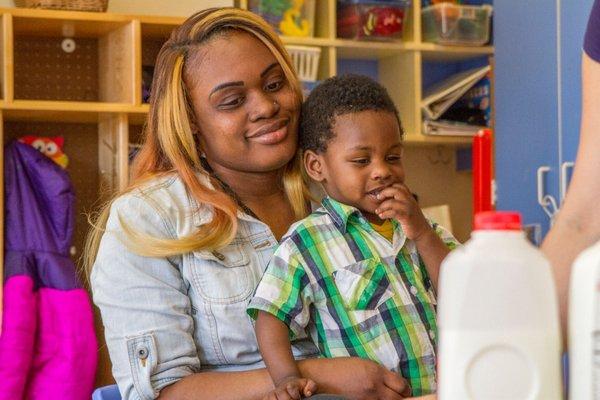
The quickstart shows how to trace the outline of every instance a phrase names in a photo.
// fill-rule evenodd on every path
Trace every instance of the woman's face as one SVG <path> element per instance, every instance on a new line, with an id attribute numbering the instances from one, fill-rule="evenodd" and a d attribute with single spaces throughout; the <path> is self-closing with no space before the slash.
<path id="1" fill-rule="evenodd" d="M 296 102 L 294 92 L 287 81 L 283 71 L 273 55 L 264 44 L 249 34 L 238 32 L 230 32 L 213 39 L 201 47 L 187 60 L 186 77 L 196 121 L 201 147 L 209 163 L 216 171 L 259 172 L 268 172 L 280 169 L 294 156 L 297 145 L 297 129 L 299 106 Z"/>

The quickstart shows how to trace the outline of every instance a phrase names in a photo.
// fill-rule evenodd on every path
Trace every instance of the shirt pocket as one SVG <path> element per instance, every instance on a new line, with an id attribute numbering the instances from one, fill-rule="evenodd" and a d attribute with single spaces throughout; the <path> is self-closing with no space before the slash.
<path id="1" fill-rule="evenodd" d="M 242 244 L 236 243 L 215 251 L 199 251 L 193 253 L 193 265 L 191 269 L 192 281 L 200 294 L 205 300 L 215 303 L 228 304 L 246 300 L 251 294 L 254 288 L 251 277 L 250 264 L 250 259 Z"/>
<path id="2" fill-rule="evenodd" d="M 333 274 L 334 281 L 339 292 L 342 300 L 349 311 L 363 311 L 376 310 L 384 303 L 393 296 L 389 280 L 386 273 L 386 269 L 380 260 L 374 259 L 366 259 L 337 270 Z"/>

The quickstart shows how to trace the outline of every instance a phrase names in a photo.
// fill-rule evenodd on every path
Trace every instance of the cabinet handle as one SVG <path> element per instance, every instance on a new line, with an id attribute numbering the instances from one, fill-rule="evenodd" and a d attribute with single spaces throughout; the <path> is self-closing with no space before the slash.
<path id="1" fill-rule="evenodd" d="M 560 176 L 560 196 L 561 206 L 563 202 L 567 192 L 569 182 L 568 177 L 569 177 L 568 172 L 570 168 L 571 170 L 574 166 L 574 162 L 565 162 L 561 165 Z"/>
<path id="2" fill-rule="evenodd" d="M 550 223 L 553 224 L 555 216 L 558 210 L 557 202 L 553 196 L 549 194 L 545 194 L 544 175 L 551 170 L 549 166 L 540 166 L 537 171 L 537 200 L 539 204 L 550 219 Z"/>
<path id="3" fill-rule="evenodd" d="M 551 170 L 549 166 L 540 166 L 537 171 L 537 200 L 539 205 L 543 207 L 547 204 L 547 200 L 544 196 L 545 191 L 544 182 L 544 175 Z"/>

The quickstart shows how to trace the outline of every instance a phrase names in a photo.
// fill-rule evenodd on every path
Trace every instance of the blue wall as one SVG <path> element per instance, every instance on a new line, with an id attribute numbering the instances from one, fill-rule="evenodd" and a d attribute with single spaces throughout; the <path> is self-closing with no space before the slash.
<path id="1" fill-rule="evenodd" d="M 494 13 L 495 22 L 494 27 L 496 63 L 495 79 L 496 138 L 495 146 L 498 209 L 520 210 L 526 223 L 540 223 L 545 233 L 549 227 L 549 220 L 537 202 L 536 171 L 541 165 L 548 165 L 551 169 L 545 181 L 547 191 L 559 202 L 559 173 L 561 161 L 573 160 L 578 143 L 580 111 L 580 65 L 582 41 L 587 19 L 593 0 L 578 0 L 576 5 L 572 1 L 560 0 L 506 1 L 496 3 Z M 560 58 L 557 62 L 557 4 L 561 4 L 560 13 Z M 561 68 L 561 89 L 562 101 L 559 102 L 559 61 Z"/>

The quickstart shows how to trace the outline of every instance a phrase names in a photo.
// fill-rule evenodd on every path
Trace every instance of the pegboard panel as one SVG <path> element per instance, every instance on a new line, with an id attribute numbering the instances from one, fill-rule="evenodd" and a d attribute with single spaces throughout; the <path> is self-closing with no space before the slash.
<path id="1" fill-rule="evenodd" d="M 98 126 L 94 124 L 76 124 L 5 121 L 4 126 L 4 138 L 6 143 L 13 139 L 26 135 L 49 136 L 63 136 L 65 140 L 63 151 L 69 158 L 69 163 L 67 169 L 74 187 L 76 198 L 76 221 L 73 244 L 78 252 L 71 258 L 77 263 L 82 251 L 85 238 L 88 230 L 88 226 L 86 214 L 95 210 L 99 205 L 98 138 Z"/>
<path id="2" fill-rule="evenodd" d="M 156 59 L 161 48 L 164 43 L 167 39 L 158 39 L 154 38 L 152 39 L 143 39 L 142 44 L 142 65 L 147 66 L 154 66 Z"/>
<path id="3" fill-rule="evenodd" d="M 65 52 L 61 46 L 63 38 L 57 37 L 44 37 L 16 36 L 14 43 L 14 61 L 15 99 L 42 100 L 89 101 L 98 101 L 98 40 L 94 38 L 75 38 L 75 50 L 70 53 Z"/>
<path id="4" fill-rule="evenodd" d="M 159 52 L 163 44 L 166 39 L 161 39 L 153 38 L 151 39 L 144 39 L 142 42 L 142 101 L 146 104 L 149 100 L 149 98 L 154 71 L 155 62 Z"/>
<path id="5" fill-rule="evenodd" d="M 141 125 L 129 125 L 129 142 L 132 144 L 141 144 L 143 137 L 143 128 L 145 128 Z"/>

